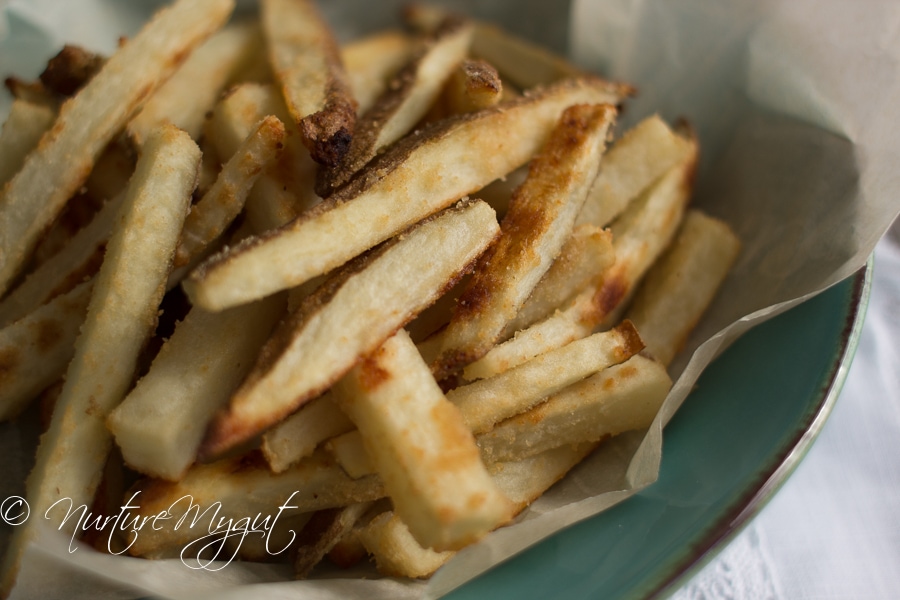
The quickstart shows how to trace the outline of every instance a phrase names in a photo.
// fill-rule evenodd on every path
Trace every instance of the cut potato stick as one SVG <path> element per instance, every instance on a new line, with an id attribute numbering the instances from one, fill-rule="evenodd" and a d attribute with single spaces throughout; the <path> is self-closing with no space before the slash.
<path id="1" fill-rule="evenodd" d="M 349 476 L 355 479 L 364 476 L 377 473 L 377 469 L 364 445 L 363 438 L 359 431 L 355 428 L 350 431 L 332 438 L 327 441 L 324 446 L 326 450 L 332 454 L 337 462 Z"/>
<path id="2" fill-rule="evenodd" d="M 276 473 L 280 473 L 299 460 L 312 454 L 318 445 L 332 437 L 340 435 L 354 429 L 354 425 L 332 400 L 329 391 L 321 396 L 309 402 L 263 435 L 261 449 L 272 471 Z"/>
<path id="3" fill-rule="evenodd" d="M 27 502 L 62 531 L 73 534 L 77 523 L 65 518 L 65 509 L 47 511 L 60 500 L 70 500 L 73 506 L 90 505 L 113 441 L 104 421 L 110 411 L 121 401 L 132 382 L 139 351 L 156 326 L 159 307 L 175 248 L 189 205 L 199 166 L 200 150 L 187 134 L 170 126 L 157 131 L 146 145 L 122 206 L 121 226 L 110 238 L 104 260 L 95 282 L 86 320 L 76 343 L 75 354 L 68 368 L 64 387 L 56 403 L 50 427 L 40 441 L 35 465 L 26 483 Z M 21 551 L 34 533 L 30 523 L 17 530 L 4 564 L 4 590 L 8 590 L 17 572 Z"/>
<path id="4" fill-rule="evenodd" d="M 243 243 L 202 263 L 184 283 L 191 300 L 213 311 L 245 302 L 300 284 L 317 275 L 326 273 L 357 255 L 528 161 L 543 143 L 564 109 L 575 102 L 616 103 L 631 91 L 629 87 L 594 79 L 563 82 L 510 104 L 445 120 L 412 134 L 375 159 L 344 188 L 288 226 Z"/>
<path id="5" fill-rule="evenodd" d="M 300 534 L 293 561 L 295 578 L 300 579 L 306 578 L 312 570 L 331 550 L 341 539 L 350 534 L 360 517 L 372 506 L 371 502 L 349 504 L 349 506 L 319 511 L 315 513 Z"/>
<path id="6" fill-rule="evenodd" d="M 673 131 L 657 114 L 645 119 L 629 130 L 611 146 L 604 160 L 604 165 L 592 188 L 577 223 L 592 223 L 604 228 L 624 210 L 628 203 L 673 167 L 696 158 L 696 141 Z"/>
<path id="7" fill-rule="evenodd" d="M 240 70 L 252 47 L 262 42 L 258 25 L 245 23 L 225 27 L 196 48 L 172 76 L 149 99 L 137 115 L 128 124 L 126 131 L 137 146 L 141 146 L 156 127 L 166 123 L 170 123 L 189 133 L 194 140 L 199 138 L 206 114 L 212 109 L 221 92 Z"/>
<path id="8" fill-rule="evenodd" d="M 389 30 L 350 42 L 341 48 L 341 55 L 350 84 L 358 104 L 357 112 L 361 115 L 370 109 L 376 100 L 387 88 L 389 82 L 410 59 L 415 48 L 415 43 L 412 37 L 400 31 Z"/>
<path id="9" fill-rule="evenodd" d="M 332 170 L 324 171 L 317 189 L 324 196 L 343 185 L 379 152 L 405 135 L 426 115 L 454 70 L 463 60 L 467 54 L 472 33 L 472 25 L 462 20 L 451 20 L 438 28 L 433 37 L 425 39 L 420 48 L 389 84 L 388 89 L 358 121 L 346 155 Z"/>
<path id="10" fill-rule="evenodd" d="M 277 91 L 273 86 L 250 83 L 238 86 L 216 105 L 207 127 L 207 136 L 221 157 L 233 157 L 260 121 L 271 114 L 281 120 L 285 128 L 282 151 L 276 163 L 259 176 L 246 201 L 246 217 L 254 231 L 260 232 L 279 227 L 291 221 L 301 213 L 321 200 L 315 193 L 314 185 L 316 165 L 300 140 L 300 134 Z"/>
<path id="11" fill-rule="evenodd" d="M 503 87 L 502 82 L 495 68 L 484 60 L 466 59 L 453 71 L 427 116 L 427 120 L 436 120 L 456 114 L 462 114 L 481 110 L 492 107 L 501 101 L 503 94 Z"/>
<path id="12" fill-rule="evenodd" d="M 615 109 L 607 105 L 576 105 L 565 109 L 542 152 L 531 162 L 528 176 L 522 186 L 516 190 L 508 211 L 501 224 L 502 235 L 481 259 L 467 288 L 461 295 L 451 320 L 444 332 L 441 353 L 432 366 L 439 381 L 485 355 L 492 347 L 559 254 L 571 232 L 591 184 L 597 175 L 609 128 L 615 116 Z"/>
<path id="13" fill-rule="evenodd" d="M 56 253 L 31 272 L 0 304 L 0 325 L 5 326 L 21 318 L 58 295 L 67 292 L 86 279 L 92 277 L 100 266 L 108 239 L 116 223 L 124 194 L 105 204 L 88 225 L 76 233 L 62 251 Z"/>
<path id="14" fill-rule="evenodd" d="M 93 282 L 88 280 L 29 313 L 23 318 L 0 329 L 0 421 L 10 419 L 20 413 L 35 396 L 62 376 L 74 352 L 74 343 L 85 317 Z"/>
<path id="15" fill-rule="evenodd" d="M 260 6 L 263 31 L 268 46 L 270 63 L 294 122 L 298 124 L 305 143 L 315 161 L 327 166 L 335 166 L 346 153 L 354 130 L 356 114 L 356 104 L 331 30 L 323 20 L 312 0 L 262 0 Z"/>
<path id="16" fill-rule="evenodd" d="M 158 479 L 143 479 L 125 495 L 138 505 L 133 513 L 140 518 L 164 513 L 170 516 L 158 528 L 144 527 L 134 538 L 129 553 L 139 556 L 173 546 L 183 548 L 190 542 L 227 528 L 229 518 L 235 520 L 255 515 L 270 516 L 270 526 L 276 514 L 283 518 L 299 514 L 380 499 L 385 495 L 382 483 L 376 476 L 352 480 L 324 453 L 315 453 L 280 474 L 272 474 L 259 452 L 252 452 L 247 455 L 192 467 L 179 482 L 170 482 Z"/>
<path id="17" fill-rule="evenodd" d="M 357 426 L 368 452 L 392 500 L 394 508 L 420 544 L 438 551 L 458 549 L 477 540 L 510 518 L 509 505 L 494 485 L 483 466 L 473 438 L 460 413 L 444 396 L 405 330 L 401 329 L 333 386 L 332 392 L 336 402 Z"/>
<path id="18" fill-rule="evenodd" d="M 260 361 L 233 397 L 227 409 L 219 413 L 210 428 L 202 450 L 203 456 L 213 456 L 249 438 L 274 424 L 329 387 L 354 366 L 361 357 L 373 351 L 398 329 L 429 305 L 467 269 L 494 238 L 499 229 L 492 209 L 477 200 L 452 209 L 419 225 L 351 265 L 325 283 L 284 323 L 263 350 Z"/>
<path id="19" fill-rule="evenodd" d="M 423 547 L 410 532 L 406 524 L 392 510 L 377 516 L 366 525 L 357 530 L 357 536 L 367 550 L 375 560 L 378 571 L 385 576 L 393 577 L 426 578 L 448 561 L 455 554 L 452 550 L 439 552 Z"/>
<path id="20" fill-rule="evenodd" d="M 663 364 L 668 365 L 684 344 L 689 334 L 707 308 L 730 269 L 740 250 L 740 242 L 728 225 L 697 210 L 688 210 L 678 233 L 670 246 L 647 273 L 626 314 L 641 334 L 651 354 Z"/>
<path id="21" fill-rule="evenodd" d="M 160 11 L 137 35 L 122 46 L 80 92 L 63 105 L 56 123 L 26 160 L 22 169 L 4 188 L 0 213 L 0 293 L 5 292 L 29 255 L 41 234 L 86 179 L 96 158 L 156 87 L 170 75 L 193 47 L 221 26 L 233 10 L 233 0 L 181 0 Z"/>
<path id="22" fill-rule="evenodd" d="M 9 113 L 0 131 L 0 189 L 19 171 L 24 163 L 26 155 L 36 147 L 41 137 L 51 126 L 56 117 L 56 112 L 53 108 L 40 104 L 36 104 L 20 99 L 15 99 L 10 107 Z"/>
<path id="23" fill-rule="evenodd" d="M 486 462 L 519 460 L 559 446 L 598 441 L 628 431 L 648 428 L 671 388 L 671 381 L 661 363 L 637 354 L 627 361 L 604 370 L 554 395 L 529 411 L 509 419 L 476 438 Z"/>
<path id="24" fill-rule="evenodd" d="M 207 247 L 224 232 L 241 211 L 250 190 L 268 164 L 276 159 L 282 148 L 285 134 L 284 124 L 274 116 L 269 116 L 258 123 L 221 170 L 214 184 L 204 196 L 193 205 L 185 223 L 173 263 L 176 269 L 182 267 L 189 268 L 194 265 Z M 178 280 L 178 276 L 170 278 L 169 287 L 173 287 Z"/>
<path id="25" fill-rule="evenodd" d="M 274 296 L 264 300 L 218 313 L 209 313 L 194 307 L 176 327 L 174 333 L 164 344 L 147 373 L 107 419 L 107 424 L 128 466 L 142 473 L 163 479 L 178 480 L 194 461 L 208 422 L 217 410 L 224 405 L 245 374 L 250 370 L 259 351 L 284 309 L 284 296 Z"/>
<path id="26" fill-rule="evenodd" d="M 614 264 L 615 258 L 611 233 L 590 224 L 584 224 L 577 227 L 550 268 L 501 335 L 501 339 L 507 339 L 517 331 L 524 329 L 553 313 L 557 308 L 563 306 L 581 290 L 598 282 L 608 268 Z"/>
<path id="27" fill-rule="evenodd" d="M 624 361 L 642 349 L 644 345 L 631 323 L 626 321 L 614 329 L 571 342 L 565 346 L 538 356 L 514 368 L 497 375 L 456 388 L 447 393 L 447 399 L 454 403 L 461 411 L 466 424 L 476 435 L 489 430 L 500 421 L 526 411 L 550 395 L 592 374 Z"/>

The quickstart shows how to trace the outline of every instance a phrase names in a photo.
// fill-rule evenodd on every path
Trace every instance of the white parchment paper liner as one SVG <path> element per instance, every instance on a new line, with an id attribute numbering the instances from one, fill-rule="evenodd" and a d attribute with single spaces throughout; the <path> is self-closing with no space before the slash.
<path id="1" fill-rule="evenodd" d="M 747 329 L 847 277 L 861 267 L 900 209 L 900 143 L 895 141 L 900 112 L 891 110 L 900 93 L 900 5 L 886 0 L 852 4 L 838 0 L 728 0 L 575 0 L 571 10 L 571 53 L 578 62 L 609 76 L 637 84 L 641 95 L 628 105 L 620 130 L 655 111 L 670 120 L 686 117 L 698 132 L 703 152 L 695 205 L 728 221 L 744 241 L 742 256 L 715 303 L 672 370 L 681 375 L 650 431 L 623 436 L 608 444 L 528 510 L 516 524 L 463 551 L 428 582 L 346 579 L 344 574 L 308 582 L 285 582 L 290 573 L 281 566 L 235 564 L 215 573 L 191 571 L 177 561 L 155 561 L 105 556 L 83 548 L 70 554 L 67 543 L 50 532 L 30 550 L 14 598 L 131 597 L 130 588 L 172 598 L 410 598 L 439 596 L 551 533 L 613 505 L 656 480 L 662 445 L 662 428 L 686 396 L 701 371 L 719 351 Z M 0 25 L 0 73 L 34 77 L 63 41 L 110 53 L 119 34 L 133 33 L 156 6 L 155 1 L 94 0 L 10 0 Z M 0 496 L 21 493 L 28 461 L 37 433 L 17 424 L 0 426 L 0 447 L 10 459 L 0 462 Z M 534 31 L 536 39 L 555 27 L 543 24 L 546 2 L 502 2 L 487 8 L 465 1 L 467 12 L 497 17 L 513 30 Z M 327 6 L 342 37 L 393 20 L 394 8 L 362 9 L 363 2 L 346 2 Z M 8 97 L 1 98 L 0 113 L 8 108 Z"/>

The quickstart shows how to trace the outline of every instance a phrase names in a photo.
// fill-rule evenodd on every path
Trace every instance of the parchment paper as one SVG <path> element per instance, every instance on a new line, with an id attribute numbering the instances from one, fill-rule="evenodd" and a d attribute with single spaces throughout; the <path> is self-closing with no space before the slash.
<path id="1" fill-rule="evenodd" d="M 410 598 L 439 596 L 551 533 L 621 501 L 656 480 L 662 444 L 662 428 L 686 396 L 700 372 L 719 351 L 747 329 L 843 279 L 861 267 L 900 209 L 900 143 L 894 142 L 900 113 L 891 109 L 900 89 L 900 6 L 887 0 L 853 4 L 839 0 L 727 0 L 576 0 L 568 12 L 564 3 L 502 1 L 485 6 L 472 0 L 457 4 L 471 15 L 491 19 L 560 51 L 565 48 L 567 23 L 571 22 L 570 53 L 580 64 L 638 85 L 641 96 L 629 103 L 620 130 L 655 111 L 670 120 L 686 117 L 698 132 L 703 152 L 695 204 L 729 222 L 745 242 L 740 260 L 709 313 L 672 369 L 679 379 L 651 430 L 614 439 L 528 510 L 516 524 L 463 551 L 428 582 L 347 579 L 342 571 L 308 582 L 284 582 L 289 571 L 274 565 L 233 564 L 219 572 L 190 571 L 178 561 L 155 561 L 105 556 L 83 548 L 73 553 L 51 531 L 29 552 L 14 598 L 131 597 L 135 587 L 147 594 L 177 598 Z M 110 53 L 119 35 L 133 32 L 157 4 L 153 1 L 93 0 L 11 0 L 0 23 L 0 73 L 33 77 L 64 40 Z M 17 423 L 0 425 L 0 448 L 9 459 L 0 461 L 0 497 L 21 493 L 29 456 L 37 431 Z M 396 3 L 350 1 L 321 3 L 342 39 L 395 22 Z M 4 95 L 0 109 L 4 114 L 9 100 Z"/>

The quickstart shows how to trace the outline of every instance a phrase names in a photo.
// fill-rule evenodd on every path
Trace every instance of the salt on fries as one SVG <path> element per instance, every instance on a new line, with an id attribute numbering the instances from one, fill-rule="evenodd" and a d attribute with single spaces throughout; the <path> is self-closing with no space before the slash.
<path id="1" fill-rule="evenodd" d="M 665 370 L 707 308 L 739 251 L 739 242 L 726 224 L 688 207 L 699 145 L 687 126 L 671 127 L 655 115 L 615 137 L 616 111 L 634 89 L 584 73 L 561 58 L 492 26 L 427 6 L 411 6 L 404 15 L 412 30 L 380 32 L 340 47 L 311 0 L 261 0 L 259 21 L 227 25 L 232 0 L 178 0 L 109 58 L 67 46 L 37 81 L 6 80 L 16 98 L 0 136 L 0 371 L 0 418 L 13 418 L 46 389 L 61 389 L 26 489 L 33 510 L 42 513 L 59 500 L 111 512 L 127 505 L 141 521 L 166 524 L 109 534 L 111 545 L 146 558 L 177 557 L 208 569 L 207 558 L 260 560 L 289 547 L 297 577 L 306 577 L 326 555 L 343 566 L 369 555 L 386 576 L 427 577 L 465 546 L 504 526 L 610 436 L 650 426 L 672 383 Z M 18 528 L 4 562 L 2 594 L 8 595 L 32 526 Z M 191 301 L 155 344 L 148 344 L 166 293 L 166 308 Z M 82 531 L 77 518 L 58 507 L 48 513 L 68 536 Z M 236 526 L 255 515 L 264 538 L 250 538 Z M 143 475 L 128 491 L 120 481 L 123 465 Z"/>

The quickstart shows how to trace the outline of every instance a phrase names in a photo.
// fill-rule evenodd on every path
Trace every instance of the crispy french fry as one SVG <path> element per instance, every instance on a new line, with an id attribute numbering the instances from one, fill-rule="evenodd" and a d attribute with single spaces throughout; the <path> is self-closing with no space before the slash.
<path id="1" fill-rule="evenodd" d="M 357 111 L 359 115 L 364 114 L 387 88 L 389 82 L 410 59 L 415 47 L 414 38 L 400 31 L 390 30 L 350 42 L 341 48 L 341 55 L 353 93 L 358 103 Z"/>
<path id="2" fill-rule="evenodd" d="M 438 551 L 458 549 L 477 540 L 510 518 L 509 506 L 484 469 L 472 436 L 459 412 L 444 396 L 405 330 L 401 329 L 333 386 L 332 392 L 336 402 L 357 426 L 369 454 L 392 500 L 394 508 L 420 544 Z"/>
<path id="3" fill-rule="evenodd" d="M 356 105 L 332 32 L 320 15 L 312 0 L 262 0 L 261 5 L 261 20 L 269 51 L 270 64 L 294 121 L 299 124 L 303 139 L 314 160 L 328 166 L 335 166 L 347 151 L 355 127 Z"/>
<path id="4" fill-rule="evenodd" d="M 494 67 L 485 61 L 481 60 L 466 59 L 452 72 L 435 104 L 427 115 L 426 120 L 437 120 L 455 114 L 462 114 L 490 108 L 501 101 L 503 93 L 503 86 L 499 75 Z"/>
<path id="5" fill-rule="evenodd" d="M 571 232 L 589 189 L 598 172 L 608 130 L 615 116 L 615 109 L 607 105 L 575 105 L 564 111 L 547 144 L 531 163 L 528 177 L 515 193 L 509 209 L 501 224 L 502 235 L 480 260 L 472 279 L 460 298 L 451 320 L 443 334 L 443 347 L 432 367 L 439 381 L 485 355 L 492 347 L 559 254 Z"/>
<path id="6" fill-rule="evenodd" d="M 346 155 L 333 169 L 322 171 L 318 190 L 323 197 L 343 185 L 379 152 L 405 135 L 425 116 L 439 95 L 445 83 L 467 54 L 472 33 L 472 25 L 463 20 L 450 20 L 439 28 L 433 36 L 425 40 L 420 48 L 390 83 L 387 90 L 358 121 Z"/>
<path id="7" fill-rule="evenodd" d="M 688 210 L 678 233 L 670 246 L 648 272 L 627 313 L 627 318 L 632 320 L 644 339 L 651 354 L 667 366 L 684 344 L 688 336 L 713 298 L 740 251 L 740 241 L 725 223 L 695 210 Z"/>
<path id="8" fill-rule="evenodd" d="M 12 103 L 9 114 L 0 131 L 0 189 L 21 169 L 27 154 L 37 146 L 41 137 L 51 126 L 56 117 L 56 111 L 50 107 L 42 104 L 36 104 L 20 99 L 15 99 Z"/>
<path id="9" fill-rule="evenodd" d="M 347 432 L 329 439 L 324 446 L 326 450 L 332 454 L 337 462 L 348 475 L 354 479 L 368 475 L 377 473 L 377 469 L 365 447 L 362 436 L 358 430 L 354 428 Z"/>
<path id="10" fill-rule="evenodd" d="M 372 502 L 363 502 L 348 505 L 344 507 L 329 509 L 315 513 L 300 534 L 299 542 L 293 559 L 295 579 L 305 579 L 315 566 L 329 553 L 336 543 L 349 534 L 360 518 L 372 506 Z"/>
<path id="11" fill-rule="evenodd" d="M 354 425 L 332 400 L 330 393 L 326 393 L 307 403 L 296 412 L 265 433 L 262 440 L 261 449 L 273 472 L 280 473 L 299 460 L 312 454 L 318 445 L 328 439 L 352 430 Z"/>
<path id="12" fill-rule="evenodd" d="M 216 106 L 207 127 L 207 135 L 221 157 L 232 157 L 261 120 L 272 114 L 281 120 L 285 128 L 283 148 L 277 162 L 259 176 L 247 199 L 245 212 L 253 230 L 260 232 L 281 226 L 291 221 L 301 213 L 321 200 L 314 192 L 315 171 L 316 167 L 300 140 L 300 134 L 277 91 L 273 86 L 250 83 L 237 86 Z"/>
<path id="13" fill-rule="evenodd" d="M 630 91 L 629 87 L 596 79 L 566 81 L 513 103 L 443 121 L 407 137 L 373 161 L 347 185 L 328 199 L 284 228 L 239 245 L 228 252 L 211 257 L 184 282 L 192 301 L 214 311 L 300 284 L 317 275 L 328 272 L 353 257 L 528 161 L 543 143 L 565 107 L 578 102 L 620 102 Z"/>
<path id="14" fill-rule="evenodd" d="M 269 116 L 258 123 L 238 149 L 223 167 L 213 185 L 205 195 L 194 204 L 186 220 L 174 259 L 175 270 L 169 280 L 169 287 L 173 287 L 180 279 L 179 275 L 184 273 L 180 268 L 188 269 L 196 263 L 206 248 L 221 235 L 239 214 L 252 187 L 267 165 L 276 159 L 282 148 L 285 134 L 284 124 L 274 116 Z"/>
<path id="15" fill-rule="evenodd" d="M 87 178 L 94 162 L 110 140 L 124 125 L 150 93 L 170 74 L 193 47 L 222 25 L 233 9 L 233 0 L 181 0 L 160 11 L 136 36 L 121 47 L 79 93 L 63 105 L 56 123 L 26 160 L 21 170 L 3 189 L 0 216 L 0 293 L 5 292 L 34 247 L 40 235 Z"/>
<path id="16" fill-rule="evenodd" d="M 57 401 L 49 431 L 41 438 L 35 465 L 26 484 L 27 499 L 33 507 L 63 531 L 73 533 L 77 523 L 65 518 L 65 507 L 47 512 L 57 501 L 69 499 L 74 507 L 90 505 L 113 440 L 105 425 L 106 416 L 121 401 L 132 381 L 139 351 L 155 327 L 166 278 L 195 184 L 200 157 L 200 150 L 188 135 L 171 126 L 158 131 L 145 147 L 122 207 L 122 225 L 110 239 L 104 260 L 95 282 L 86 320 L 75 347 L 75 354 L 68 368 L 64 387 Z M 34 533 L 31 525 L 27 524 L 17 530 L 4 561 L 2 590 L 9 590 L 15 578 L 22 550 Z"/>
<path id="17" fill-rule="evenodd" d="M 106 58 L 78 46 L 65 45 L 60 52 L 49 60 L 45 69 L 38 78 L 42 84 L 49 90 L 61 96 L 68 97 L 73 95 L 87 83 L 104 65 Z"/>
<path id="18" fill-rule="evenodd" d="M 671 382 L 662 363 L 636 354 L 627 361 L 604 370 L 555 394 L 529 411 L 510 418 L 476 438 L 486 462 L 519 460 L 559 446 L 594 442 L 632 430 L 649 427 L 671 387 Z"/>
<path id="19" fill-rule="evenodd" d="M 0 325 L 5 326 L 21 318 L 58 295 L 67 292 L 85 279 L 94 275 L 101 263 L 107 242 L 117 220 L 124 194 L 105 204 L 90 223 L 73 236 L 64 249 L 46 260 L 26 277 L 0 304 Z"/>
<path id="20" fill-rule="evenodd" d="M 673 167 L 686 161 L 692 161 L 697 151 L 695 140 L 671 130 L 657 114 L 643 120 L 625 134 L 611 146 L 604 160 L 604 167 L 595 181 L 577 223 L 592 223 L 599 226 L 606 226 L 625 209 L 629 202 Z"/>
<path id="21" fill-rule="evenodd" d="M 182 477 L 195 458 L 207 425 L 216 410 L 225 404 L 231 394 L 252 366 L 256 356 L 284 309 L 284 297 L 274 296 L 264 300 L 218 313 L 209 313 L 195 307 L 177 326 L 174 333 L 165 343 L 147 373 L 122 402 L 108 416 L 107 425 L 122 453 L 125 463 L 139 472 L 163 479 L 176 480 Z"/>
<path id="22" fill-rule="evenodd" d="M 17 415 L 42 390 L 50 385 L 65 373 L 66 367 L 74 352 L 74 343 L 85 316 L 92 288 L 93 281 L 86 281 L 31 312 L 21 319 L 0 329 L 0 420 L 7 420 Z"/>
<path id="23" fill-rule="evenodd" d="M 493 239 L 499 229 L 492 209 L 482 202 L 471 202 L 446 212 L 413 228 L 397 239 L 351 265 L 321 286 L 280 328 L 264 349 L 260 361 L 233 397 L 227 409 L 219 413 L 210 428 L 201 452 L 202 456 L 212 456 L 266 429 L 321 393 L 342 376 L 363 356 L 371 352 L 434 300 L 466 270 Z"/>
<path id="24" fill-rule="evenodd" d="M 367 550 L 374 558 L 379 572 L 390 577 L 424 578 L 429 576 L 455 555 L 453 551 L 438 552 L 424 547 L 418 543 L 404 522 L 393 512 L 389 511 L 377 516 L 365 526 L 357 530 L 357 535 Z"/>
<path id="25" fill-rule="evenodd" d="M 205 116 L 213 107 L 221 92 L 240 70 L 252 47 L 262 42 L 258 24 L 243 23 L 223 28 L 197 47 L 172 76 L 153 94 L 140 111 L 128 124 L 126 131 L 136 145 L 141 146 L 156 127 L 166 123 L 170 123 L 189 133 L 194 140 L 199 138 Z"/>
<path id="26" fill-rule="evenodd" d="M 139 556 L 173 547 L 183 548 L 192 541 L 225 529 L 228 519 L 236 520 L 256 515 L 269 516 L 270 526 L 276 513 L 280 518 L 382 498 L 385 494 L 381 481 L 375 476 L 352 480 L 324 453 L 318 452 L 304 459 L 281 474 L 272 474 L 260 453 L 252 452 L 247 455 L 192 467 L 180 481 L 173 482 L 157 479 L 146 479 L 138 482 L 126 495 L 137 507 L 133 514 L 142 517 L 156 515 L 164 511 L 169 517 L 165 525 L 157 528 L 145 527 L 135 537 L 129 553 Z"/>
<path id="27" fill-rule="evenodd" d="M 631 324 L 627 320 L 614 329 L 572 342 L 563 347 L 547 352 L 503 373 L 456 388 L 447 393 L 447 399 L 454 403 L 461 411 L 466 424 L 476 435 L 489 430 L 502 420 L 527 411 L 548 396 L 592 374 L 625 361 L 643 348 L 644 344 Z"/>
<path id="28" fill-rule="evenodd" d="M 590 224 L 584 224 L 577 227 L 550 268 L 501 335 L 501 339 L 507 339 L 516 332 L 529 326 L 550 315 L 558 307 L 563 306 L 583 289 L 598 282 L 606 270 L 614 264 L 615 260 L 611 233 Z"/>

